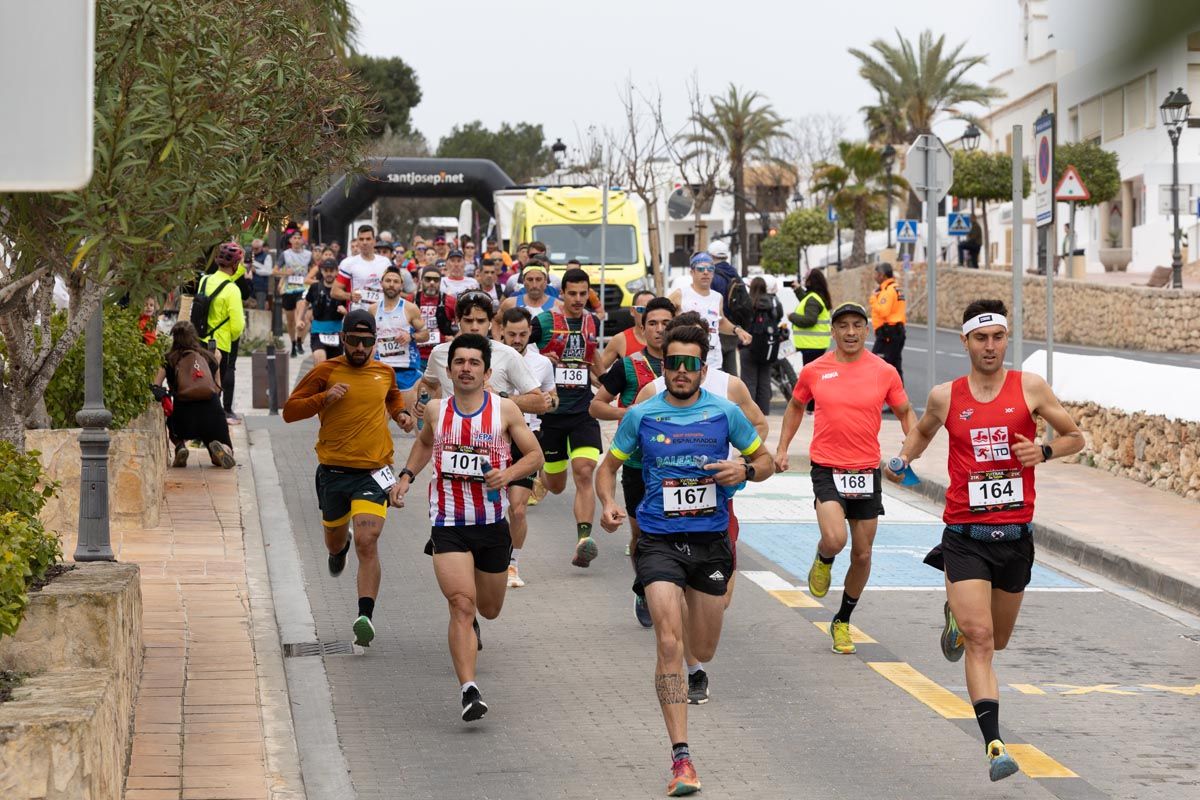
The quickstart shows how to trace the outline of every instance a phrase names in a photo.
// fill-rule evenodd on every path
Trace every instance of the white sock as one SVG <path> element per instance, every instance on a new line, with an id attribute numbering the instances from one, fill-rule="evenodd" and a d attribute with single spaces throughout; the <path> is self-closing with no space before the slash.
<path id="1" fill-rule="evenodd" d="M 469 681 L 461 685 L 461 691 L 465 694 L 469 688 L 473 687 L 477 688 L 477 684 L 473 681 Z"/>
<path id="2" fill-rule="evenodd" d="M 704 669 L 704 665 L 702 662 L 698 662 L 694 665 L 688 665 L 687 669 L 689 676 L 694 674 Z"/>
<path id="3" fill-rule="evenodd" d="M 514 567 L 518 566 L 518 561 L 520 552 L 520 548 L 514 548 L 511 552 L 510 561 L 510 565 Z"/>

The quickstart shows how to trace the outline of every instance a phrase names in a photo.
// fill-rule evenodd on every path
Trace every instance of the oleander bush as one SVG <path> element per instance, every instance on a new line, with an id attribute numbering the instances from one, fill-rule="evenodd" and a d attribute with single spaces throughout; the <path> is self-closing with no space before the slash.
<path id="1" fill-rule="evenodd" d="M 13 635 L 19 627 L 27 604 L 30 585 L 43 579 L 50 567 L 62 559 L 61 541 L 55 533 L 45 530 L 37 515 L 44 505 L 57 491 L 58 483 L 49 479 L 43 471 L 36 450 L 24 454 L 8 441 L 0 441 L 0 637 Z"/>

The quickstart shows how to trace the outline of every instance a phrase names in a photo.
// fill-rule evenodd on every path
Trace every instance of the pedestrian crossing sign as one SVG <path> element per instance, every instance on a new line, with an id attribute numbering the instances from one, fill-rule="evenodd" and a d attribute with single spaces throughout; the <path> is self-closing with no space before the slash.
<path id="1" fill-rule="evenodd" d="M 965 236 L 970 232 L 971 224 L 970 214 L 954 213 L 950 213 L 948 221 L 948 233 L 952 236 Z"/>
<path id="2" fill-rule="evenodd" d="M 917 220 L 905 219 L 899 219 L 896 223 L 896 239 L 898 243 L 915 243 L 918 241 Z"/>

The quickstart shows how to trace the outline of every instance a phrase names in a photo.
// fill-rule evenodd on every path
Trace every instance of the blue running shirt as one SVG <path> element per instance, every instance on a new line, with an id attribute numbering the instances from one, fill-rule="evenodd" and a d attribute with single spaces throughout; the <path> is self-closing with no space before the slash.
<path id="1" fill-rule="evenodd" d="M 637 521 L 643 533 L 662 534 L 686 532 L 724 532 L 728 530 L 727 502 L 737 489 L 716 484 L 713 472 L 702 469 L 698 463 L 706 457 L 709 463 L 728 459 L 730 443 L 744 455 L 754 451 L 762 442 L 752 424 L 735 404 L 701 389 L 699 398 L 691 407 L 681 408 L 667 402 L 665 392 L 643 403 L 627 409 L 610 447 L 609 453 L 623 462 L 640 451 L 646 494 L 637 510 Z"/>

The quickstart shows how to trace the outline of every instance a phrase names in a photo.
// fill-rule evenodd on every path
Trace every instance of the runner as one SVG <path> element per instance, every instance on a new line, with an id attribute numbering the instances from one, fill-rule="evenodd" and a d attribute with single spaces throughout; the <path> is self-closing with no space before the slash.
<path id="1" fill-rule="evenodd" d="M 343 318 L 347 312 L 346 304 L 338 301 L 332 297 L 331 291 L 338 274 L 338 265 L 336 260 L 329 258 L 320 263 L 320 280 L 310 286 L 306 298 L 310 323 L 311 337 L 310 346 L 313 356 L 314 364 L 342 355 L 341 336 Z"/>
<path id="2" fill-rule="evenodd" d="M 841 604 L 830 625 L 833 652 L 847 655 L 855 652 L 849 621 L 870 575 L 872 551 L 879 516 L 884 514 L 879 466 L 880 456 L 878 437 L 881 427 L 881 407 L 887 403 L 907 434 L 917 421 L 898 373 L 879 357 L 865 350 L 869 319 L 867 310 L 856 303 L 842 303 L 831 314 L 834 350 L 803 367 L 784 415 L 775 461 L 778 473 L 789 469 L 788 448 L 802 421 L 808 401 L 815 399 L 814 433 L 810 449 L 811 473 L 820 538 L 808 578 L 809 591 L 819 599 L 828 593 L 833 560 L 846 547 L 848 521 L 851 541 L 851 562 L 845 579 Z"/>
<path id="3" fill-rule="evenodd" d="M 423 318 L 416 304 L 404 300 L 402 296 L 402 275 L 399 267 L 389 266 L 385 271 L 381 281 L 383 300 L 368 309 L 375 318 L 378 331 L 376 347 L 377 359 L 393 369 L 397 388 L 409 394 L 405 398 L 406 405 L 416 405 L 415 399 L 409 391 L 421 377 L 421 363 L 414 344 L 425 341 L 430 337 Z"/>
<path id="4" fill-rule="evenodd" d="M 591 382 L 597 367 L 598 325 L 594 315 L 584 309 L 590 288 L 589 275 L 580 268 L 565 271 L 562 278 L 562 311 L 545 311 L 533 318 L 531 339 L 554 364 L 559 406 L 543 416 L 542 445 L 545 456 L 542 480 L 549 492 L 560 495 L 566 487 L 568 465 L 575 485 L 574 512 L 577 529 L 577 542 L 571 564 L 585 569 L 598 554 L 598 548 L 591 534 L 595 508 L 593 475 L 602 445 L 599 423 L 587 413 L 593 394 Z"/>
<path id="5" fill-rule="evenodd" d="M 375 241 L 374 228 L 369 225 L 363 225 L 358 228 L 356 241 L 357 253 L 346 258 L 340 264 L 337 284 L 332 291 L 333 297 L 338 300 L 351 301 L 352 310 L 358 308 L 366 309 L 369 305 L 377 303 L 383 298 L 380 283 L 384 270 L 391 265 L 390 260 L 375 254 L 374 247 Z"/>
<path id="6" fill-rule="evenodd" d="M 510 308 L 514 307 L 527 308 L 533 313 L 547 312 L 562 308 L 552 296 L 546 293 L 549 285 L 549 271 L 543 264 L 537 263 L 525 265 L 518 277 L 524 288 L 524 292 L 504 299 L 500 307 L 501 315 Z"/>
<path id="7" fill-rule="evenodd" d="M 531 330 L 531 316 L 528 310 L 523 308 L 510 308 L 503 314 L 502 327 L 503 342 L 521 354 L 541 391 L 549 396 L 549 407 L 553 408 L 557 401 L 553 364 L 533 347 L 527 347 Z M 509 521 L 513 545 L 508 570 L 508 588 L 521 588 L 526 584 L 519 574 L 519 555 L 528 534 L 527 507 L 531 502 L 535 473 L 514 481 L 509 486 Z M 540 443 L 541 418 L 535 413 L 524 412 L 526 423 Z M 514 457 L 518 457 L 514 449 Z"/>
<path id="8" fill-rule="evenodd" d="M 446 273 L 441 282 L 441 292 L 449 296 L 456 297 L 466 291 L 477 290 L 481 287 L 475 277 L 466 277 L 464 255 L 461 250 L 455 249 L 449 252 L 446 258 Z"/>
<path id="9" fill-rule="evenodd" d="M 639 391 L 662 375 L 662 344 L 668 326 L 675 314 L 675 306 L 666 298 L 654 298 L 649 300 L 643 311 L 636 316 L 641 338 L 646 343 L 643 350 L 621 357 L 604 375 L 589 408 L 590 415 L 597 420 L 621 420 L 636 400 Z M 625 554 L 630 555 L 640 533 L 636 518 L 636 510 L 645 493 L 645 489 L 640 454 L 632 453 L 622 466 L 621 482 L 625 506 L 631 530 L 631 539 Z M 635 615 L 643 627 L 651 627 L 652 621 L 643 593 L 635 593 Z M 617 407 L 610 405 L 614 397 L 617 401 Z"/>
<path id="10" fill-rule="evenodd" d="M 377 544 L 386 516 L 389 499 L 394 503 L 402 496 L 391 470 L 394 445 L 386 423 L 390 416 L 406 433 L 414 428 L 415 418 L 404 406 L 390 369 L 372 358 L 376 337 L 375 319 L 361 308 L 346 315 L 342 337 L 346 355 L 318 362 L 295 387 L 282 409 L 284 421 L 290 423 L 317 415 L 321 421 L 316 446 L 319 463 L 316 474 L 316 489 L 323 522 L 330 574 L 336 577 L 343 571 L 352 542 L 358 559 L 358 615 L 353 624 L 356 644 L 367 648 L 376 634 L 372 619 L 381 576 Z"/>
<path id="11" fill-rule="evenodd" d="M 687 743 L 687 685 L 682 674 L 685 600 L 688 641 L 702 659 L 711 658 L 718 642 L 725 608 L 726 582 L 733 569 L 726 502 L 743 480 L 763 481 L 773 473 L 770 455 L 750 421 L 733 404 L 702 389 L 709 335 L 688 324 L 671 329 L 666 338 L 664 370 L 669 379 L 667 392 L 627 411 L 597 475 L 597 491 L 603 505 L 601 521 L 606 531 L 615 532 L 627 516 L 614 500 L 616 469 L 636 451 L 642 454 L 646 491 L 637 513 L 641 534 L 635 548 L 635 569 L 646 590 L 657 642 L 655 685 L 672 747 L 672 774 L 666 793 L 671 796 L 690 794 L 701 789 Z M 751 461 L 727 460 L 730 445 Z M 701 459 L 711 463 L 698 468 Z"/>
<path id="12" fill-rule="evenodd" d="M 437 345 L 449 340 L 454 335 L 455 299 L 444 295 L 440 292 L 441 272 L 435 267 L 426 267 L 421 270 L 420 287 L 415 300 L 429 334 L 428 339 L 420 345 L 419 351 L 423 364 L 427 364 L 432 350 Z"/>
<path id="13" fill-rule="evenodd" d="M 715 268 L 712 256 L 705 252 L 698 252 L 690 259 L 691 284 L 672 291 L 669 297 L 681 312 L 696 311 L 707 324 L 710 334 L 710 346 L 707 358 L 708 367 L 721 368 L 723 361 L 719 337 L 719 333 L 736 334 L 742 345 L 750 345 L 751 335 L 725 317 L 723 297 L 711 289 Z"/>
<path id="14" fill-rule="evenodd" d="M 536 472 L 544 459 L 516 404 L 484 389 L 490 373 L 492 343 L 482 336 L 465 332 L 448 345 L 454 393 L 445 401 L 431 402 L 425 411 L 424 424 L 397 482 L 396 504 L 402 506 L 416 474 L 433 458 L 434 472 L 428 488 L 434 573 L 449 605 L 449 644 L 455 672 L 461 685 L 462 720 L 470 722 L 481 718 L 488 710 L 475 681 L 477 652 L 481 647 L 476 614 L 495 620 L 502 608 L 506 589 L 506 574 L 512 542 L 505 513 L 510 504 L 507 484 Z M 514 463 L 511 447 L 519 448 L 524 455 Z"/>
<path id="15" fill-rule="evenodd" d="M 1032 373 L 1005 369 L 1004 362 L 1008 339 L 1007 309 L 1000 300 L 976 300 L 964 310 L 961 339 L 971 363 L 969 375 L 933 387 L 921 420 L 908 434 L 898 456 L 906 465 L 919 457 L 943 425 L 949 436 L 948 475 L 942 542 L 926 557 L 926 562 L 944 571 L 947 592 L 941 648 L 947 660 L 956 661 L 962 656 L 965 639 L 967 687 L 986 748 L 991 781 L 999 781 L 1020 768 L 1006 749 L 999 730 L 999 685 L 993 665 L 995 651 L 1007 648 L 1032 571 L 1035 553 L 1032 531 L 1035 495 L 1035 465 L 1079 452 L 1085 446 L 1082 434 L 1043 378 Z M 1051 444 L 1037 443 L 1036 414 L 1057 433 Z M 887 478 L 897 481 L 900 476 L 888 469 Z"/>
<path id="16" fill-rule="evenodd" d="M 285 315 L 287 329 L 291 343 L 291 357 L 303 354 L 305 307 L 305 294 L 307 287 L 307 280 L 313 260 L 313 253 L 305 248 L 302 232 L 296 230 L 289 238 L 290 247 L 281 254 L 281 264 L 275 275 L 281 279 L 281 300 Z"/>
<path id="17" fill-rule="evenodd" d="M 631 310 L 632 323 L 631 327 L 610 338 L 601 356 L 601 372 L 607 372 L 611 366 L 622 358 L 631 355 L 645 349 L 647 343 L 643 335 L 642 316 L 645 312 L 646 304 L 656 297 L 653 291 L 641 290 L 634 294 Z"/>

